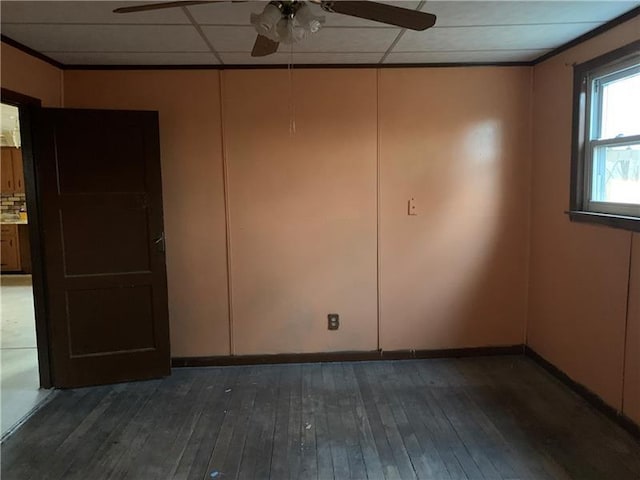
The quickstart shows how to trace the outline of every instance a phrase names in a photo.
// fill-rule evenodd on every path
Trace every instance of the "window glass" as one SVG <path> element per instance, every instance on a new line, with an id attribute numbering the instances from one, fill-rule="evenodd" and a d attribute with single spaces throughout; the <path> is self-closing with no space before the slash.
<path id="1" fill-rule="evenodd" d="M 640 205 L 640 141 L 638 143 L 620 146 L 610 146 L 602 145 L 595 148 L 593 165 L 594 169 L 592 178 L 593 180 L 591 200 L 598 202 L 608 202 Z"/>
<path id="2" fill-rule="evenodd" d="M 640 71 L 630 76 L 621 78 L 602 84 L 602 114 L 600 132 L 599 138 L 603 139 L 634 135 L 640 134 Z"/>

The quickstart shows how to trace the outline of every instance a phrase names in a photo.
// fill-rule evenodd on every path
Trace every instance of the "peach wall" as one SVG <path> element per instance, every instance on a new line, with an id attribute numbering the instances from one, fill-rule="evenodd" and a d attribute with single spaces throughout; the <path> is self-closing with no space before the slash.
<path id="1" fill-rule="evenodd" d="M 535 350 L 570 376 L 596 393 L 617 409 L 622 409 L 626 317 L 630 251 L 632 235 L 627 231 L 570 222 L 565 213 L 569 204 L 573 64 L 583 62 L 640 38 L 640 16 L 534 67 L 533 159 L 532 182 L 530 283 L 529 294 L 528 344 Z M 637 340 L 630 338 L 628 331 L 627 359 L 633 364 L 639 354 Z M 633 365 L 627 378 L 627 388 L 633 380 Z M 635 303 L 637 293 L 630 291 Z M 625 409 L 632 408 L 625 401 Z"/>
<path id="2" fill-rule="evenodd" d="M 439 69 L 389 69 L 380 71 L 380 269 L 381 345 L 383 349 L 430 349 L 519 344 L 524 340 L 527 280 L 531 74 L 530 68 L 443 68 Z M 418 215 L 408 216 L 408 201 L 415 198 Z"/>
<path id="3" fill-rule="evenodd" d="M 285 70 L 224 72 L 224 121 L 229 183 L 234 344 L 236 354 L 369 350 L 377 349 L 376 228 L 376 71 L 367 69 L 350 70 L 294 70 L 292 85 Z M 341 322 L 339 331 L 327 330 L 327 313 L 339 313 Z M 292 117 L 295 121 L 295 133 L 289 128 Z"/>
<path id="4" fill-rule="evenodd" d="M 160 111 L 166 221 L 168 236 L 168 273 L 173 356 L 228 355 L 230 334 L 235 354 L 377 349 L 377 151 L 380 138 L 380 245 L 382 349 L 441 348 L 522 343 L 525 313 L 530 125 L 530 68 L 476 68 L 472 69 L 350 70 L 293 70 L 293 111 L 289 101 L 291 90 L 286 70 L 223 71 L 224 137 L 227 167 L 233 329 L 228 330 L 224 201 L 218 73 L 214 71 L 65 71 L 66 107 L 153 109 Z M 340 331 L 326 330 L 326 314 L 341 314 Z M 406 216 L 407 195 L 417 196 L 419 216 Z M 296 133 L 291 136 L 288 121 L 295 110 Z"/>
<path id="5" fill-rule="evenodd" d="M 40 99 L 43 106 L 58 107 L 62 105 L 63 83 L 63 71 L 41 60 L 35 58 L 7 44 L 0 42 L 0 73 L 2 87 L 20 93 Z"/>
<path id="6" fill-rule="evenodd" d="M 229 355 L 228 307 L 225 220 L 223 184 L 219 72 L 209 71 L 65 71 L 65 107 L 119 109 L 146 109 L 159 111 L 160 121 L 164 214 L 167 239 L 167 266 L 171 331 L 171 347 L 173 356 Z"/>
<path id="7" fill-rule="evenodd" d="M 629 299 L 627 326 L 627 337 L 625 362 L 624 389 L 623 412 L 640 425 L 640 234 L 633 234 L 632 259 L 630 272 Z"/>

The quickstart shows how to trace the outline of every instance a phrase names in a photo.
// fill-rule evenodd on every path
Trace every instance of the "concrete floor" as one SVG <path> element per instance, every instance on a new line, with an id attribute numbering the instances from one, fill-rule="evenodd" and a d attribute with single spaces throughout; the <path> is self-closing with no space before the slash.
<path id="1" fill-rule="evenodd" d="M 0 420 L 1 436 L 5 436 L 48 396 L 49 391 L 40 389 L 39 383 L 32 285 L 30 275 L 0 275 L 1 314 L 0 321 Z"/>

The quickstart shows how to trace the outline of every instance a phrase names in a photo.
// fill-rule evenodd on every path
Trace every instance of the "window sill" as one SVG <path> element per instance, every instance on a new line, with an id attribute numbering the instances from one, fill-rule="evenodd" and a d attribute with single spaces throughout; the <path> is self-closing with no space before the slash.
<path id="1" fill-rule="evenodd" d="M 619 215 L 601 213 L 584 211 L 568 211 L 567 213 L 572 222 L 577 222 L 603 225 L 615 228 L 627 230 L 635 232 L 640 232 L 640 217 L 625 216 Z"/>

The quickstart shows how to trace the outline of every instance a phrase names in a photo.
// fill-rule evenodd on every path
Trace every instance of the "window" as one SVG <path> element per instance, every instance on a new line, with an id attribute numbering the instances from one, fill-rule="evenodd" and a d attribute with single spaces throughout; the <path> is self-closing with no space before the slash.
<path id="1" fill-rule="evenodd" d="M 620 49 L 575 67 L 574 74 L 574 129 L 572 171 L 571 220 L 583 220 L 640 230 L 640 40 Z"/>

